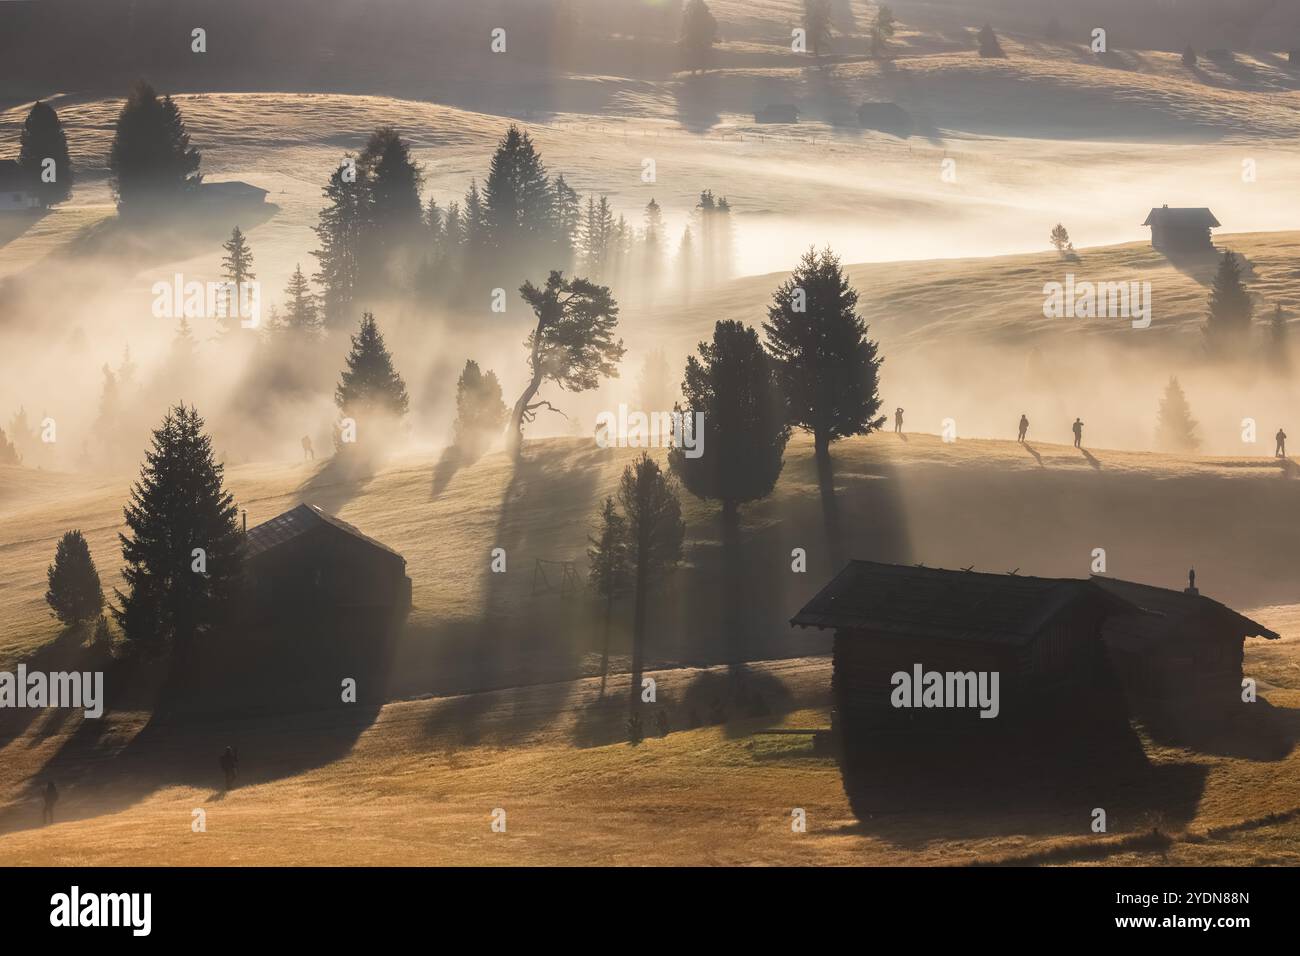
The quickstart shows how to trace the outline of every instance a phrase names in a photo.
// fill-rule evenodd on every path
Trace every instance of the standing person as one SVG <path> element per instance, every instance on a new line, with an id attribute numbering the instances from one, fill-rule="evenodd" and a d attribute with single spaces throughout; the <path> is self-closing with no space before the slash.
<path id="1" fill-rule="evenodd" d="M 895 433 L 902 433 L 903 415 L 904 409 L 901 407 L 897 407 L 895 414 Z"/>
<path id="2" fill-rule="evenodd" d="M 310 460 L 314 461 L 314 452 L 312 442 L 310 436 L 304 435 L 301 440 L 301 443 L 304 455 L 304 460 Z"/>
<path id="3" fill-rule="evenodd" d="M 54 821 L 54 809 L 58 799 L 58 791 L 54 782 L 51 780 L 47 782 L 43 797 L 43 805 L 42 818 L 43 824 L 52 824 Z"/>
<path id="4" fill-rule="evenodd" d="M 1287 437 L 1283 429 L 1280 427 L 1275 436 L 1276 444 L 1275 457 L 1286 458 L 1285 443 Z"/>
<path id="5" fill-rule="evenodd" d="M 237 755 L 233 748 L 228 746 L 222 754 L 220 758 L 220 765 L 223 771 L 225 779 L 225 789 L 229 790 L 233 788 L 234 782 L 237 775 L 238 766 Z"/>
<path id="6" fill-rule="evenodd" d="M 1082 421 L 1077 417 L 1073 424 L 1072 429 L 1074 436 L 1074 447 L 1079 448 L 1081 447 L 1081 441 L 1083 425 Z"/>
<path id="7" fill-rule="evenodd" d="M 1022 413 L 1019 424 L 1019 429 L 1018 442 L 1024 443 L 1026 438 L 1029 422 L 1026 415 Z"/>

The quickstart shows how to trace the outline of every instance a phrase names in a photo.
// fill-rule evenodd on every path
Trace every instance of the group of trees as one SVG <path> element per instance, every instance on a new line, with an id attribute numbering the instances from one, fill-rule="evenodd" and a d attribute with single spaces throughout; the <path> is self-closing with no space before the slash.
<path id="1" fill-rule="evenodd" d="M 1226 249 L 1221 258 L 1211 287 L 1206 321 L 1203 327 L 1204 343 L 1207 355 L 1214 360 L 1236 360 L 1255 357 L 1270 371 L 1284 372 L 1290 368 L 1290 347 L 1288 318 L 1280 303 L 1276 304 L 1269 320 L 1267 335 L 1262 342 L 1252 341 L 1252 333 L 1256 326 L 1254 301 L 1246 285 L 1238 255 Z"/>

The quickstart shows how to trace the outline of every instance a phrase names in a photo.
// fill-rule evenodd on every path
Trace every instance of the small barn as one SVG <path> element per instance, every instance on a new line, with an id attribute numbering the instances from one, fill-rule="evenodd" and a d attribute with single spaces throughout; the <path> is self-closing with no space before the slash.
<path id="1" fill-rule="evenodd" d="M 31 179 L 19 166 L 16 160 L 0 160 L 0 212 L 9 211 L 23 211 L 41 208 L 42 202 Z"/>
<path id="2" fill-rule="evenodd" d="M 755 112 L 754 117 L 755 123 L 762 124 L 794 124 L 798 122 L 798 108 L 791 104 L 768 104 Z"/>
<path id="3" fill-rule="evenodd" d="M 1092 578 L 1104 590 L 1142 609 L 1142 615 L 1110 618 L 1103 627 L 1103 641 L 1134 713 L 1195 714 L 1212 719 L 1239 702 L 1243 677 L 1244 643 L 1247 637 L 1278 639 L 1278 633 L 1200 593 L 1191 574 L 1188 587 L 1181 591 L 1104 577 Z"/>
<path id="4" fill-rule="evenodd" d="M 1143 226 L 1151 227 L 1151 241 L 1153 249 L 1168 254 L 1214 252 L 1210 229 L 1221 226 L 1208 208 L 1171 208 L 1166 205 L 1159 208 L 1152 208 Z"/>
<path id="5" fill-rule="evenodd" d="M 302 504 L 246 531 L 245 578 L 253 616 L 259 620 L 281 624 L 325 622 L 342 626 L 396 620 L 410 607 L 411 587 L 402 555 L 314 505 Z"/>
<path id="6" fill-rule="evenodd" d="M 858 121 L 861 127 L 889 133 L 896 136 L 904 137 L 910 134 L 912 127 L 912 119 L 909 113 L 896 103 L 890 102 L 863 102 L 857 110 Z"/>

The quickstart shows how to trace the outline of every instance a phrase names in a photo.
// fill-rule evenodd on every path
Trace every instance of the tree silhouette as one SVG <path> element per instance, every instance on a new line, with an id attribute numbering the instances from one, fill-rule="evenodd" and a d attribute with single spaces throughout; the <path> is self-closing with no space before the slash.
<path id="1" fill-rule="evenodd" d="M 813 435 L 821 492 L 836 563 L 841 559 L 838 522 L 833 513 L 834 488 L 829 445 L 845 437 L 868 434 L 884 425 L 878 386 L 880 364 L 877 343 L 869 340 L 867 323 L 856 313 L 858 295 L 844 275 L 838 260 L 828 248 L 820 254 L 811 249 L 803 256 L 793 275 L 775 290 L 764 329 L 774 363 L 775 377 L 786 400 L 788 421 Z"/>
<path id="2" fill-rule="evenodd" d="M 197 636 L 220 626 L 230 615 L 241 575 L 242 545 L 232 496 L 223 488 L 223 467 L 215 461 L 204 423 L 195 409 L 180 404 L 169 410 L 160 426 L 152 434 L 152 444 L 123 514 L 128 534 L 119 534 L 125 566 L 122 570 L 128 593 L 115 590 L 118 604 L 111 610 L 127 638 L 151 649 L 190 647 Z"/>
<path id="3" fill-rule="evenodd" d="M 455 444 L 469 461 L 477 459 L 494 436 L 499 433 L 509 413 L 502 399 L 502 389 L 494 371 L 481 372 L 477 362 L 468 360 L 457 382 L 457 416 L 454 427 Z"/>
<path id="4" fill-rule="evenodd" d="M 512 267 L 526 269 L 531 265 L 539 265 L 546 248 L 554 243 L 554 193 L 545 167 L 528 134 L 511 124 L 492 157 L 482 196 L 486 229 L 486 245 L 496 254 L 498 262 L 509 262 Z"/>
<path id="5" fill-rule="evenodd" d="M 878 9 L 872 25 L 871 33 L 872 55 L 879 58 L 888 51 L 889 42 L 896 32 L 896 22 L 891 9 L 887 6 L 882 4 Z"/>
<path id="6" fill-rule="evenodd" d="M 831 40 L 831 9 L 830 0 L 803 0 L 803 22 L 809 47 L 815 59 L 819 61 L 823 53 L 827 51 Z"/>
<path id="7" fill-rule="evenodd" d="M 660 280 L 663 269 L 664 255 L 664 224 L 660 205 L 652 197 L 645 207 L 643 234 L 643 262 L 642 267 L 644 283 L 648 291 L 654 289 Z"/>
<path id="8" fill-rule="evenodd" d="M 685 66 L 694 73 L 706 69 L 712 60 L 712 47 L 718 40 L 717 22 L 704 0 L 687 0 L 682 14 L 681 31 L 679 43 Z"/>
<path id="9" fill-rule="evenodd" d="M 1229 357 L 1239 355 L 1244 350 L 1253 317 L 1253 304 L 1243 281 L 1237 258 L 1231 251 L 1225 250 L 1212 285 L 1207 321 L 1203 329 L 1207 351 L 1215 357 Z"/>
<path id="10" fill-rule="evenodd" d="M 201 180 L 199 169 L 201 158 L 199 151 L 190 145 L 190 138 L 179 110 L 168 95 L 160 100 L 150 84 L 141 81 L 132 90 L 118 117 L 109 160 L 112 184 L 121 211 L 156 210 L 197 186 Z"/>
<path id="11" fill-rule="evenodd" d="M 411 268 L 408 258 L 418 244 L 423 223 L 423 209 L 419 194 L 423 176 L 410 156 L 409 145 L 393 127 L 382 127 L 373 132 L 357 161 L 359 171 L 363 170 L 368 193 L 365 240 L 358 254 L 360 287 L 369 293 L 389 287 L 395 269 L 399 275 Z"/>
<path id="12" fill-rule="evenodd" d="M 65 533 L 58 542 L 54 561 L 47 569 L 48 589 L 44 597 L 58 620 L 69 626 L 77 625 L 99 616 L 103 610 L 104 599 L 99 576 L 85 539 L 79 530 L 72 530 Z"/>
<path id="13" fill-rule="evenodd" d="M 596 388 L 601 378 L 617 377 L 617 366 L 625 351 L 622 341 L 613 339 L 618 323 L 619 307 L 607 287 L 598 285 L 584 278 L 564 279 L 561 272 L 552 270 L 543 288 L 537 288 L 529 280 L 520 288 L 521 295 L 534 311 L 536 322 L 524 344 L 528 350 L 529 382 L 512 409 L 507 443 L 509 450 L 516 455 L 522 450 L 522 427 L 534 420 L 538 409 L 544 406 L 558 412 L 549 401 L 533 401 L 542 385 L 549 381 L 563 390 L 579 392 Z"/>
<path id="14" fill-rule="evenodd" d="M 1280 303 L 1277 303 L 1270 324 L 1269 353 L 1270 363 L 1275 370 L 1282 372 L 1289 370 L 1291 363 L 1288 321 Z"/>
<path id="15" fill-rule="evenodd" d="M 675 484 L 662 471 L 658 463 L 643 452 L 633 463 L 625 467 L 619 487 L 618 498 L 626 520 L 628 562 L 635 592 L 634 603 L 630 706 L 634 736 L 640 736 L 638 715 L 642 690 L 641 686 L 645 652 L 645 623 L 650 591 L 653 585 L 681 561 L 685 528 Z"/>
<path id="16" fill-rule="evenodd" d="M 43 205 L 48 207 L 70 198 L 74 177 L 73 170 L 65 134 L 55 110 L 42 101 L 37 101 L 30 110 L 21 132 L 18 165 L 33 183 Z M 52 180 L 46 170 L 46 160 L 53 160 Z"/>
<path id="17" fill-rule="evenodd" d="M 409 407 L 409 400 L 403 381 L 395 369 L 389 352 L 372 313 L 363 313 L 358 332 L 351 336 L 351 348 L 335 394 L 336 407 L 346 416 L 355 417 L 363 413 L 378 412 L 395 417 L 405 415 Z"/>
<path id="18" fill-rule="evenodd" d="M 588 198 L 581 236 L 582 262 L 585 271 L 598 280 L 607 279 L 611 268 L 615 227 L 614 217 L 607 196 L 601 195 L 598 201 L 593 197 Z"/>
<path id="19" fill-rule="evenodd" d="M 321 330 L 322 323 L 317 306 L 316 297 L 312 292 L 299 263 L 291 276 L 284 293 L 287 301 L 282 317 L 282 327 L 303 336 L 314 336 Z"/>
<path id="20" fill-rule="evenodd" d="M 21 464 L 21 457 L 14 443 L 6 436 L 3 428 L 0 428 L 0 465 L 11 465 L 16 466 Z"/>
<path id="21" fill-rule="evenodd" d="M 324 323 L 333 328 L 339 327 L 352 315 L 360 278 L 362 252 L 370 227 L 369 189 L 366 169 L 346 162 L 333 172 L 323 191 L 328 203 L 319 213 L 318 223 L 314 229 L 321 246 L 311 254 L 319 260 L 320 270 L 312 277 L 323 289 L 321 297 Z"/>
<path id="22" fill-rule="evenodd" d="M 1186 453 L 1194 452 L 1200 446 L 1200 440 L 1197 434 L 1198 424 L 1192 417 L 1186 397 L 1176 377 L 1171 377 L 1167 385 L 1159 408 L 1157 430 L 1157 444 L 1164 450 Z"/>
<path id="23" fill-rule="evenodd" d="M 978 41 L 979 55 L 984 58 L 1001 58 L 1006 56 L 1001 46 L 996 34 L 990 24 L 986 23 L 979 32 Z"/>
<path id="24" fill-rule="evenodd" d="M 571 267 L 576 260 L 582 220 L 581 206 L 578 195 L 568 184 L 561 173 L 552 183 L 551 207 L 554 225 L 554 242 L 560 261 L 566 268 Z"/>
<path id="25" fill-rule="evenodd" d="M 1064 254 L 1068 247 L 1072 248 L 1072 244 L 1067 230 L 1060 222 L 1052 230 L 1050 236 L 1050 243 L 1058 252 Z"/>
<path id="26" fill-rule="evenodd" d="M 629 568 L 626 521 L 616 508 L 612 496 L 607 496 L 598 516 L 597 535 L 588 536 L 589 581 L 598 595 L 605 600 L 602 651 L 600 698 L 605 697 L 608 669 L 611 625 L 615 600 L 627 592 L 631 579 Z"/>
<path id="27" fill-rule="evenodd" d="M 234 287 L 225 289 L 223 315 L 219 316 L 218 325 L 222 332 L 231 331 L 238 326 L 238 298 L 244 283 L 253 281 L 256 277 L 252 270 L 253 258 L 245 236 L 238 226 L 234 226 L 230 238 L 221 246 L 226 253 L 221 262 L 223 278 Z"/>
<path id="28" fill-rule="evenodd" d="M 1182 55 L 1182 64 L 1189 68 L 1194 68 L 1197 64 L 1198 60 L 1197 55 L 1190 43 L 1186 48 Z"/>

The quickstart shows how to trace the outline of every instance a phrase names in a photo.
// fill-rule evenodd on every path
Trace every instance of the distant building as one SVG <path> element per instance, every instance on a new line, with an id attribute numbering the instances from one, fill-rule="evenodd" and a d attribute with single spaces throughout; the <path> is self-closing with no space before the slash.
<path id="1" fill-rule="evenodd" d="M 890 102 L 864 102 L 859 107 L 857 113 L 860 126 L 904 137 L 908 135 L 912 128 L 912 119 L 909 113 L 896 103 Z"/>
<path id="2" fill-rule="evenodd" d="M 1208 208 L 1171 208 L 1166 205 L 1159 208 L 1152 208 L 1143 226 L 1149 226 L 1152 231 L 1151 243 L 1153 248 L 1165 253 L 1214 252 L 1210 229 L 1221 225 Z"/>
<path id="3" fill-rule="evenodd" d="M 22 211 L 42 208 L 42 203 L 36 187 L 29 176 L 20 168 L 16 160 L 0 160 L 0 211 Z"/>
<path id="4" fill-rule="evenodd" d="M 205 181 L 198 185 L 195 192 L 196 197 L 199 201 L 231 205 L 258 205 L 265 202 L 268 190 L 240 181 L 209 182 Z"/>
<path id="5" fill-rule="evenodd" d="M 331 625 L 366 624 L 398 618 L 410 607 L 411 583 L 405 572 L 405 559 L 393 549 L 363 534 L 359 529 L 313 505 L 302 504 L 246 532 L 245 579 L 254 619 L 293 624 L 323 621 Z"/>
<path id="6" fill-rule="evenodd" d="M 798 122 L 798 110 L 796 106 L 789 104 L 770 104 L 755 112 L 754 116 L 755 122 L 761 124 L 793 124 Z"/>

